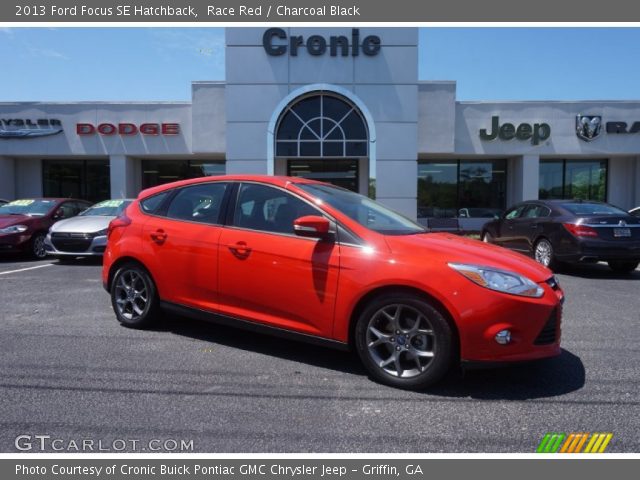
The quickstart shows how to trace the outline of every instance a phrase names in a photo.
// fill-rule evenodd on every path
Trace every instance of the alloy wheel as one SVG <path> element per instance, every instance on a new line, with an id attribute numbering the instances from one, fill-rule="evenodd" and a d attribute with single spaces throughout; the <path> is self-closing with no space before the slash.
<path id="1" fill-rule="evenodd" d="M 126 270 L 119 275 L 115 287 L 115 304 L 121 317 L 125 320 L 131 322 L 136 322 L 145 314 L 149 301 L 149 289 L 145 280 L 137 271 L 131 270 Z"/>
<path id="2" fill-rule="evenodd" d="M 46 256 L 45 239 L 44 235 L 39 234 L 33 238 L 33 246 L 32 248 L 33 254 L 36 258 L 41 259 Z"/>
<path id="3" fill-rule="evenodd" d="M 368 324 L 366 334 L 366 343 L 369 356 L 377 366 L 389 375 L 400 378 L 410 378 L 415 377 L 425 372 L 435 357 L 437 351 L 433 328 L 426 316 L 415 308 L 405 304 L 392 304 L 379 309 L 371 318 Z"/>
<path id="4" fill-rule="evenodd" d="M 548 267 L 551 265 L 553 258 L 553 250 L 551 245 L 548 241 L 543 239 L 539 241 L 536 245 L 535 250 L 535 260 L 540 263 L 546 267 Z"/>

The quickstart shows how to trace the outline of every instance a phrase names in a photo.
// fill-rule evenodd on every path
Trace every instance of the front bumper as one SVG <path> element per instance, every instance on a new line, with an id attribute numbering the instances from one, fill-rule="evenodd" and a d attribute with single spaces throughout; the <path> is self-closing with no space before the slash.
<path id="1" fill-rule="evenodd" d="M 546 290 L 544 296 L 539 299 L 502 295 L 501 301 L 487 304 L 487 309 L 473 318 L 466 319 L 461 329 L 461 362 L 466 363 L 490 362 L 505 363 L 527 361 L 553 357 L 560 354 L 561 323 L 564 294 L 558 285 L 551 282 L 539 284 Z M 508 330 L 511 335 L 511 341 L 505 345 L 499 344 L 495 338 L 498 332 Z"/>
<path id="2" fill-rule="evenodd" d="M 24 251 L 28 248 L 31 237 L 31 233 L 22 232 L 24 233 L 20 233 L 0 234 L 0 253 L 5 252 L 11 253 L 12 252 L 20 252 Z"/>
<path id="3" fill-rule="evenodd" d="M 58 256 L 102 256 L 106 248 L 107 240 L 107 235 L 94 236 L 90 233 L 77 233 L 55 232 L 56 237 L 52 238 L 52 233 L 50 232 L 45 239 L 45 248 L 49 255 Z"/>

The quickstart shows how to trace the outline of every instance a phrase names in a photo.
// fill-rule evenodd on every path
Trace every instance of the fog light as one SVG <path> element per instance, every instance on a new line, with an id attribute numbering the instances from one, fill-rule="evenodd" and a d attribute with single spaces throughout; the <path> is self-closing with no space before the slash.
<path id="1" fill-rule="evenodd" d="M 511 341 L 511 334 L 510 330 L 501 330 L 494 336 L 495 340 L 498 344 L 505 345 L 509 344 Z"/>

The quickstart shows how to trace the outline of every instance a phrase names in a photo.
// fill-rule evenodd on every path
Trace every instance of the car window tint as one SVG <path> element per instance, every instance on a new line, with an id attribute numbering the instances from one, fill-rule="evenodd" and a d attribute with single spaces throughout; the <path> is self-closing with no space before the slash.
<path id="1" fill-rule="evenodd" d="M 524 211 L 523 215 L 521 216 L 524 218 L 538 218 L 544 215 L 542 215 L 542 214 L 544 207 L 543 207 L 539 205 L 529 205 Z"/>
<path id="2" fill-rule="evenodd" d="M 64 219 L 72 217 L 76 215 L 77 210 L 75 207 L 75 201 L 74 203 L 70 202 L 66 202 L 62 204 L 61 204 L 58 210 L 61 211 L 62 214 L 60 218 L 64 218 Z"/>
<path id="3" fill-rule="evenodd" d="M 294 233 L 293 226 L 294 219 L 308 215 L 321 215 L 320 212 L 305 202 L 282 190 L 267 186 L 247 183 L 241 185 L 234 215 L 234 225 L 239 227 L 263 231 L 279 233 Z"/>
<path id="4" fill-rule="evenodd" d="M 162 204 L 167 197 L 170 191 L 166 191 L 147 198 L 141 201 L 140 204 L 144 212 L 149 213 L 154 213 Z"/>
<path id="5" fill-rule="evenodd" d="M 173 219 L 190 221 L 211 224 L 218 224 L 221 212 L 222 202 L 227 185 L 226 183 L 217 182 L 201 184 L 185 187 L 180 189 L 171 201 L 167 209 L 166 216 Z"/>
<path id="6" fill-rule="evenodd" d="M 510 210 L 505 214 L 505 219 L 514 219 L 520 217 L 525 207 L 525 205 L 524 205 L 517 207 Z"/>

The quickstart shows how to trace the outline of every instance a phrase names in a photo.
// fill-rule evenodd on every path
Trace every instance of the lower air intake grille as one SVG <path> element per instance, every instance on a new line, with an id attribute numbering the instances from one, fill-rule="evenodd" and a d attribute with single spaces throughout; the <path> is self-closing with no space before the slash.
<path id="1" fill-rule="evenodd" d="M 535 345 L 546 345 L 554 343 L 556 339 L 558 323 L 558 309 L 554 309 L 548 319 L 541 331 L 537 337 L 534 342 Z"/>

